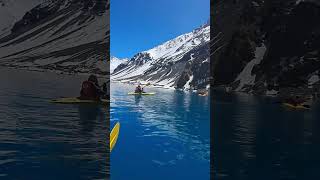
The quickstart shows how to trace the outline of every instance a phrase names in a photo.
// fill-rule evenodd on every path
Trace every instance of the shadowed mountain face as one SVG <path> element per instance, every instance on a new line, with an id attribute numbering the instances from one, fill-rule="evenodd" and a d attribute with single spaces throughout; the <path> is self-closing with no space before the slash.
<path id="1" fill-rule="evenodd" d="M 307 94 L 318 91 L 320 63 L 319 55 L 320 45 L 320 24 L 317 22 L 320 17 L 320 7 L 318 1 L 307 1 L 285 0 L 281 1 L 271 0 L 266 1 L 258 0 L 245 0 L 241 1 L 233 0 L 225 0 L 221 1 L 214 1 L 212 9 L 212 25 L 214 28 L 211 35 L 211 52 L 212 72 L 215 86 L 221 85 L 228 86 L 235 90 L 261 94 L 267 94 L 271 92 L 278 93 L 286 93 L 291 92 Z"/>
<path id="2" fill-rule="evenodd" d="M 162 86 L 166 88 L 191 89 L 198 89 L 207 88 L 209 83 L 209 62 L 209 51 L 210 29 L 210 25 L 206 24 L 188 33 L 184 34 L 166 42 L 158 46 L 146 51 L 138 53 L 129 60 L 117 66 L 113 72 L 111 78 L 112 80 L 125 81 L 145 81 L 155 85 Z"/>
<path id="3" fill-rule="evenodd" d="M 2 25 L 0 31 L 0 65 L 35 70 L 44 69 L 74 73 L 92 73 L 104 75 L 109 74 L 109 66 L 107 61 L 109 53 L 109 0 L 33 0 L 22 1 L 8 0 L 2 0 L 0 3 L 1 19 Z M 3 18 L 6 16 L 10 18 Z"/>

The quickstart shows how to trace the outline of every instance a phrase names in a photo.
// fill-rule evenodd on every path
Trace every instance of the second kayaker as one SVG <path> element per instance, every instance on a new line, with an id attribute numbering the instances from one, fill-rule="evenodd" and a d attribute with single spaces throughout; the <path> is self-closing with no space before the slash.
<path id="1" fill-rule="evenodd" d="M 295 96 L 295 97 L 287 99 L 287 103 L 291 104 L 295 106 L 297 106 L 303 104 L 305 101 L 305 99 L 299 96 Z"/>
<path id="2" fill-rule="evenodd" d="M 135 91 L 135 93 L 144 93 L 144 89 L 145 88 L 141 87 L 140 83 L 136 88 Z"/>

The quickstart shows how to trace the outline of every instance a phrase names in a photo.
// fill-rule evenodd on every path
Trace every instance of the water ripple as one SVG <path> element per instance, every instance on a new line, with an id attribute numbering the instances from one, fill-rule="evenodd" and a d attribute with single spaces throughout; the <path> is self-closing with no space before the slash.
<path id="1" fill-rule="evenodd" d="M 0 89 L 0 176 L 10 179 L 50 179 L 54 177 L 54 174 L 60 174 L 59 179 L 106 179 L 109 175 L 109 163 L 108 140 L 109 125 L 106 112 L 102 107 L 81 106 L 73 105 L 58 105 L 49 103 L 50 99 L 63 96 L 68 96 L 73 97 L 78 95 L 80 83 L 87 77 L 75 76 L 64 76 L 48 73 L 37 73 L 22 71 L 7 70 L 5 69 L 0 72 L 12 74 L 10 82 L 6 79 L 0 79 L 6 84 L 5 88 Z"/>
<path id="2" fill-rule="evenodd" d="M 137 171 L 141 169 L 149 169 L 148 174 L 133 175 L 139 179 L 145 179 L 150 176 L 153 179 L 163 179 L 165 174 L 172 174 L 173 179 L 176 173 L 177 177 L 184 177 L 186 171 L 192 171 L 191 175 L 184 179 L 193 179 L 193 173 L 198 175 L 198 179 L 208 179 L 209 173 L 210 145 L 210 128 L 209 103 L 207 99 L 192 93 L 187 93 L 176 91 L 151 88 L 147 88 L 147 91 L 158 93 L 153 96 L 130 96 L 126 94 L 133 90 L 134 86 L 119 84 L 112 84 L 111 89 L 111 99 L 112 99 L 110 112 L 112 124 L 119 120 L 121 124 L 120 135 L 116 149 L 112 154 L 112 164 L 111 168 L 114 179 L 122 179 L 129 176 L 130 172 Z M 124 175 L 120 174 L 121 169 L 131 169 Z M 126 157 L 126 162 L 122 161 L 122 157 Z M 132 164 L 127 162 L 140 162 Z M 171 173 L 172 168 L 176 171 Z M 156 167 L 155 169 L 150 167 Z"/>

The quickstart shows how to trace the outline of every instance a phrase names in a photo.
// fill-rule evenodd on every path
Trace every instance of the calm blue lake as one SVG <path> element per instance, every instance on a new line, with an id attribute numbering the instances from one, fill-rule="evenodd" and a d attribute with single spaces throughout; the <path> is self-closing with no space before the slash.
<path id="1" fill-rule="evenodd" d="M 210 97 L 201 97 L 194 93 L 189 93 L 171 90 L 150 88 L 145 89 L 149 92 L 156 92 L 157 94 L 153 96 L 135 96 L 126 94 L 134 90 L 134 86 L 115 83 L 111 83 L 111 103 L 110 107 L 111 127 L 117 122 L 121 123 L 120 134 L 117 143 L 111 154 L 111 179 L 116 180 L 135 180 L 150 179 L 155 180 L 172 179 L 187 179 L 191 180 L 198 179 L 209 179 L 210 169 Z"/>
<path id="2" fill-rule="evenodd" d="M 109 123 L 106 116 L 106 108 L 95 106 L 63 105 L 53 104 L 47 102 L 51 99 L 63 96 L 70 97 L 78 96 L 81 82 L 88 77 L 84 76 L 58 75 L 53 73 L 31 72 L 0 68 L 0 80 L 1 84 L 0 91 L 0 179 L 50 180 L 93 179 L 107 179 L 109 172 L 109 152 L 107 151 L 108 143 Z"/>

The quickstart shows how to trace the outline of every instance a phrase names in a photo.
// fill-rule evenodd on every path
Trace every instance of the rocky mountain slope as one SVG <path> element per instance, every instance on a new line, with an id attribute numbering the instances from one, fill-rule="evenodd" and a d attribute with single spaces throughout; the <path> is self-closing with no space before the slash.
<path id="1" fill-rule="evenodd" d="M 114 73 L 113 72 L 120 64 L 125 63 L 129 60 L 127 59 L 122 59 L 112 56 L 110 58 L 110 73 Z"/>
<path id="2" fill-rule="evenodd" d="M 19 68 L 24 68 L 32 70 L 39 69 L 45 69 L 55 71 L 60 71 L 74 73 L 92 73 L 105 75 L 109 73 L 108 55 L 109 45 L 109 0 L 28 0 L 24 1 L 12 0 L 1 0 L 0 5 L 0 66 L 7 66 Z"/>
<path id="3" fill-rule="evenodd" d="M 281 0 L 283 1 L 271 0 L 266 1 L 260 0 L 216 0 L 213 5 L 211 22 L 214 27 L 211 37 L 211 55 L 213 82 L 213 86 L 227 86 L 234 90 L 258 94 L 286 94 L 290 93 L 297 94 L 310 94 L 319 91 L 320 53 L 320 2 L 313 0 Z"/>
<path id="4" fill-rule="evenodd" d="M 141 81 L 145 81 L 158 86 L 162 86 L 168 88 L 191 89 L 195 89 L 206 88 L 209 83 L 209 69 L 210 65 L 209 56 L 210 26 L 206 24 L 189 33 L 184 34 L 166 42 L 158 46 L 146 51 L 138 53 L 128 61 L 119 65 L 111 75 L 111 80 L 122 81 L 132 81 L 136 82 Z"/>

